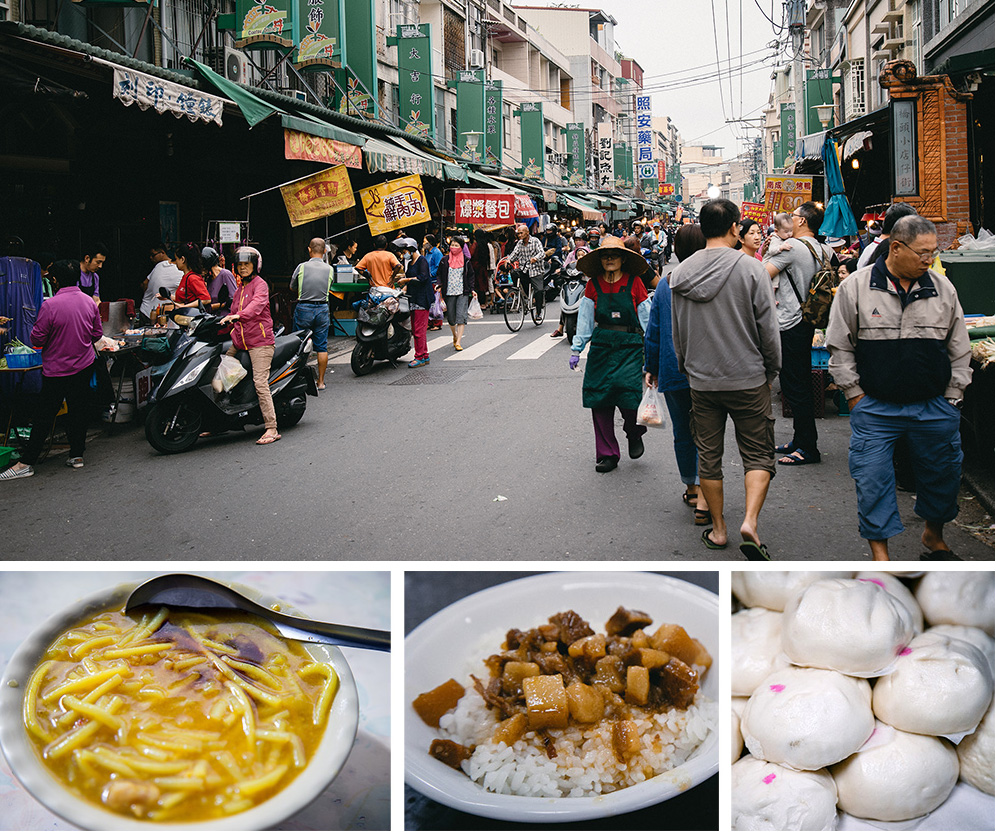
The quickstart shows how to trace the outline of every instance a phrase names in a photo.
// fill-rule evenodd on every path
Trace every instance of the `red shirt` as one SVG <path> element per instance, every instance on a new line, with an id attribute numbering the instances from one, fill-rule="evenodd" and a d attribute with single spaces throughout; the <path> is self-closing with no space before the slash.
<path id="1" fill-rule="evenodd" d="M 621 279 L 611 284 L 601 278 L 597 278 L 602 292 L 608 294 L 617 293 L 624 290 L 629 279 L 629 275 L 623 274 Z M 633 281 L 632 294 L 634 306 L 636 312 L 639 304 L 646 300 L 649 296 L 645 286 L 641 280 L 637 278 Z M 584 296 L 592 300 L 597 308 L 597 293 L 593 278 L 586 283 Z"/>
<path id="2" fill-rule="evenodd" d="M 195 303 L 200 300 L 206 303 L 211 303 L 211 296 L 207 289 L 203 277 L 196 273 L 192 272 L 188 272 L 183 277 L 175 293 L 175 298 L 178 303 Z"/>

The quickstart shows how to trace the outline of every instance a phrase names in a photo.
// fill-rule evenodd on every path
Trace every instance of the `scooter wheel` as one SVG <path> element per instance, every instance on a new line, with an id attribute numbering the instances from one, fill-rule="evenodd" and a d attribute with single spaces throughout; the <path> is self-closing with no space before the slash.
<path id="1" fill-rule="evenodd" d="M 196 442 L 201 429 L 201 414 L 185 402 L 168 402 L 164 404 L 156 404 L 152 406 L 146 418 L 145 426 L 146 438 L 155 450 L 162 454 L 173 454 L 188 451 Z"/>
<path id="2" fill-rule="evenodd" d="M 362 376 L 368 374 L 373 370 L 375 362 L 374 353 L 372 347 L 361 343 L 357 343 L 354 348 L 351 355 L 351 368 L 356 376 Z"/>

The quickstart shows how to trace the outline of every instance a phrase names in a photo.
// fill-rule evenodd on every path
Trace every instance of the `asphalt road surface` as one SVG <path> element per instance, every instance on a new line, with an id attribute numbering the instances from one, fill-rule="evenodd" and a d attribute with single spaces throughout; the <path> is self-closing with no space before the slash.
<path id="1" fill-rule="evenodd" d="M 741 560 L 735 536 L 728 551 L 707 551 L 684 503 L 669 429 L 648 431 L 645 456 L 636 462 L 624 457 L 615 472 L 596 474 L 590 413 L 581 407 L 581 374 L 569 371 L 566 340 L 550 338 L 556 319 L 511 334 L 498 316 L 469 324 L 462 353 L 454 352 L 448 330 L 430 334 L 431 364 L 416 371 L 383 363 L 368 377 L 355 378 L 348 367 L 349 340 L 332 343 L 334 373 L 320 399 L 310 399 L 304 419 L 273 446 L 257 447 L 253 441 L 262 428 L 201 441 L 188 453 L 169 457 L 155 454 L 138 426 L 103 434 L 88 443 L 85 469 L 67 470 L 62 454 L 39 465 L 33 478 L 1 484 L 0 499 L 3 559 L 61 560 L 81 557 L 114 560 L 258 559 L 395 560 Z M 778 470 L 761 517 L 761 533 L 773 560 L 868 560 L 868 547 L 858 536 L 854 489 L 847 467 L 848 419 L 832 415 L 819 421 L 823 464 Z M 948 526 L 947 542 L 964 559 L 993 560 L 993 546 L 972 534 L 973 526 L 992 526 L 966 493 L 962 523 Z M 906 532 L 890 544 L 893 559 L 917 560 L 923 550 L 912 494 L 898 493 Z M 742 472 L 731 427 L 725 461 L 727 521 L 737 530 L 743 505 Z M 776 440 L 787 441 L 792 427 L 777 407 Z"/>

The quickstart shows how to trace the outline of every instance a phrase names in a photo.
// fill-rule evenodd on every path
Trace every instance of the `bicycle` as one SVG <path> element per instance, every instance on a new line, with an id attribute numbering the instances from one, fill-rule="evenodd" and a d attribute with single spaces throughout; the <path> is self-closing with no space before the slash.
<path id="1" fill-rule="evenodd" d="M 523 291 L 521 280 L 514 279 L 509 283 L 499 283 L 501 294 L 503 298 L 503 312 L 505 322 L 510 331 L 514 333 L 520 330 L 524 321 L 527 307 L 534 324 L 538 326 L 542 324 L 545 318 L 545 301 L 538 311 L 535 306 L 535 290 L 530 280 L 527 291 Z M 518 273 L 524 277 L 523 273 Z"/>

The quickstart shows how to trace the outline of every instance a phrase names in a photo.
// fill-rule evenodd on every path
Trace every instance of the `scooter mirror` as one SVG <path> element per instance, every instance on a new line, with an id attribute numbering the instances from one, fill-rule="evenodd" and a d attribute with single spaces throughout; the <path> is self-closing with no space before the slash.
<path id="1" fill-rule="evenodd" d="M 169 300 L 170 296 L 168 290 L 164 287 L 159 288 L 158 296 L 165 300 Z"/>
<path id="2" fill-rule="evenodd" d="M 230 299 L 230 293 L 229 289 L 227 285 L 223 285 L 220 289 L 218 299 L 223 305 L 228 303 Z"/>

